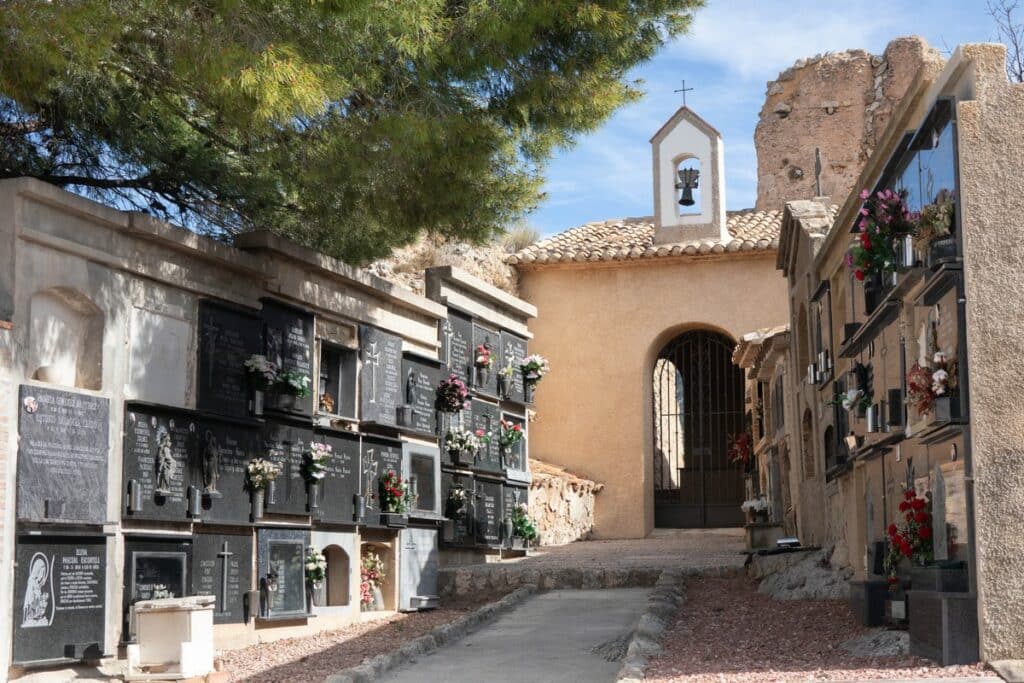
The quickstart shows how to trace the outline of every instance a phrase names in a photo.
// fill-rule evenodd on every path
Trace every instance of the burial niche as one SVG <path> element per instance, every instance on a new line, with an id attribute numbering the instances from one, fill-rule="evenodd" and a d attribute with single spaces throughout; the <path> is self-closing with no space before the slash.
<path id="1" fill-rule="evenodd" d="M 30 355 L 28 371 L 33 379 L 49 383 L 99 391 L 102 387 L 102 353 L 104 322 L 103 312 L 85 295 L 71 288 L 56 287 L 36 292 L 30 299 L 29 349 Z"/>
<path id="2" fill-rule="evenodd" d="M 347 553 L 338 545 L 329 545 L 322 550 L 327 562 L 326 575 L 326 590 L 327 606 L 347 606 L 350 602 L 350 559 Z"/>

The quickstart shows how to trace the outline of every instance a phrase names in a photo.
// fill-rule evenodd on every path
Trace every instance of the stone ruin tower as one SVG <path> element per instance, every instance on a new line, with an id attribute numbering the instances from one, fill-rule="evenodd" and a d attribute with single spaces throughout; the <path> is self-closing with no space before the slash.
<path id="1" fill-rule="evenodd" d="M 767 85 L 766 97 L 755 132 L 758 172 L 756 209 L 761 210 L 779 209 L 788 201 L 823 195 L 840 202 L 851 190 L 914 75 L 924 63 L 942 63 L 941 55 L 918 36 L 898 38 L 889 43 L 882 55 L 873 55 L 863 50 L 851 50 L 799 60 Z M 820 150 L 820 192 L 816 185 L 816 148 Z"/>

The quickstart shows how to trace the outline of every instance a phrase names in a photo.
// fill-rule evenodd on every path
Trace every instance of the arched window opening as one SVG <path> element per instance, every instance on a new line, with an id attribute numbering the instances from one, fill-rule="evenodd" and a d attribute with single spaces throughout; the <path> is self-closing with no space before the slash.
<path id="1" fill-rule="evenodd" d="M 676 165 L 676 205 L 679 216 L 697 215 L 701 213 L 702 200 L 701 181 L 701 165 L 700 160 L 694 157 L 680 159 Z"/>

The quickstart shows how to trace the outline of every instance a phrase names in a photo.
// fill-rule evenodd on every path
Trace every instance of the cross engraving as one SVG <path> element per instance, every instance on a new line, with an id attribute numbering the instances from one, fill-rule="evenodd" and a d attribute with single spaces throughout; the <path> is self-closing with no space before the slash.
<path id="1" fill-rule="evenodd" d="M 367 459 L 371 462 L 366 471 L 365 486 L 363 493 L 366 499 L 367 509 L 373 509 L 373 501 L 375 493 L 374 484 L 377 479 L 379 464 L 374 458 L 375 450 L 371 448 L 366 451 Z"/>
<path id="2" fill-rule="evenodd" d="M 216 555 L 223 560 L 222 567 L 221 588 L 222 588 L 219 608 L 218 613 L 223 614 L 228 613 L 227 602 L 229 563 L 229 558 L 235 554 L 229 551 L 227 541 L 223 541 L 221 551 Z"/>
<path id="3" fill-rule="evenodd" d="M 444 337 L 445 347 L 445 366 L 450 368 L 451 360 L 451 341 L 453 333 L 453 328 L 449 319 L 445 319 L 442 328 L 442 333 Z"/>
<path id="4" fill-rule="evenodd" d="M 686 93 L 695 89 L 693 88 L 687 88 L 685 80 L 682 80 L 682 87 L 673 91 L 675 93 L 681 93 L 683 100 L 683 106 L 686 107 Z"/>
<path id="5" fill-rule="evenodd" d="M 380 353 L 377 349 L 377 342 L 373 341 L 369 343 L 369 348 L 364 353 L 364 362 L 368 364 L 372 367 L 372 386 L 370 399 L 370 403 L 376 403 L 377 387 L 377 369 L 380 363 Z"/>

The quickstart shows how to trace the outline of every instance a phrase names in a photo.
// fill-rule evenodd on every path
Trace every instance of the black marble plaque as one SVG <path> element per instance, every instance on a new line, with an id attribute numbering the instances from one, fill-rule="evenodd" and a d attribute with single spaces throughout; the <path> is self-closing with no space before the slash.
<path id="1" fill-rule="evenodd" d="M 473 323 L 473 347 L 471 351 L 474 364 L 476 359 L 478 347 L 483 346 L 490 350 L 490 357 L 492 361 L 490 368 L 476 368 L 474 390 L 479 393 L 492 397 L 497 397 L 497 377 L 501 358 L 500 347 L 500 335 L 498 331 Z"/>
<path id="2" fill-rule="evenodd" d="M 451 521 L 445 525 L 442 539 L 447 545 L 470 546 L 474 545 L 473 527 L 476 506 L 475 493 L 475 483 L 471 475 L 454 472 L 442 471 L 442 480 L 443 514 Z M 466 500 L 464 505 L 460 508 L 457 500 L 453 500 L 452 491 L 461 488 L 465 492 Z"/>
<path id="3" fill-rule="evenodd" d="M 108 457 L 109 449 L 109 401 L 104 398 L 22 384 L 19 394 L 19 437 L 17 475 L 17 519 L 26 521 L 69 522 L 100 524 L 106 522 Z"/>
<path id="4" fill-rule="evenodd" d="M 520 367 L 521 362 L 528 354 L 527 340 L 505 331 L 501 331 L 500 336 L 501 351 L 499 357 L 500 369 L 512 368 L 511 374 L 504 379 L 506 389 L 502 399 L 518 403 L 525 403 L 524 384 L 523 376 Z"/>
<path id="5" fill-rule="evenodd" d="M 258 315 L 211 301 L 202 301 L 199 306 L 198 321 L 198 373 L 196 406 L 199 410 L 244 418 L 248 413 L 248 397 L 247 372 L 244 363 L 252 355 L 261 353 L 261 322 Z"/>
<path id="6" fill-rule="evenodd" d="M 360 419 L 364 422 L 393 426 L 397 425 L 397 409 L 403 403 L 406 392 L 406 382 L 402 372 L 402 342 L 400 337 L 382 331 L 374 327 L 360 326 Z"/>
<path id="7" fill-rule="evenodd" d="M 307 503 L 307 481 L 303 471 L 310 444 L 314 438 L 312 428 L 298 424 L 268 419 L 264 426 L 263 435 L 263 457 L 278 464 L 281 470 L 274 483 L 274 496 L 267 495 L 265 501 L 265 509 L 268 513 L 300 515 L 308 514 Z"/>
<path id="8" fill-rule="evenodd" d="M 306 614 L 305 558 L 306 550 L 310 545 L 310 534 L 308 530 L 286 529 L 262 529 L 258 529 L 258 546 L 257 569 L 262 598 L 261 612 L 264 616 L 277 617 L 292 615 L 301 616 Z M 277 590 L 269 590 L 273 585 Z"/>
<path id="9" fill-rule="evenodd" d="M 217 598 L 214 613 L 214 623 L 242 623 L 246 620 L 244 595 L 252 589 L 252 535 L 230 534 L 198 534 L 193 537 L 194 547 L 192 558 L 192 595 L 213 595 Z"/>
<path id="10" fill-rule="evenodd" d="M 276 363 L 280 370 L 297 372 L 309 378 L 309 395 L 301 398 L 283 397 L 272 392 L 267 395 L 267 407 L 274 410 L 310 415 L 313 409 L 313 383 L 312 356 L 314 344 L 314 316 L 309 312 L 270 300 L 264 299 L 262 315 L 264 326 L 264 353 L 270 361 Z"/>
<path id="11" fill-rule="evenodd" d="M 325 478 L 320 481 L 320 497 L 318 517 L 323 522 L 350 524 L 355 522 L 354 496 L 360 492 L 360 466 L 359 439 L 358 435 L 335 432 L 320 432 L 313 437 L 317 440 L 326 443 L 332 447 L 332 456 L 328 465 Z"/>
<path id="12" fill-rule="evenodd" d="M 104 654 L 106 557 L 106 539 L 102 537 L 53 537 L 21 536 L 18 540 L 15 556 L 13 622 L 13 659 L 16 664 L 64 659 L 98 659 Z"/>
<path id="13" fill-rule="evenodd" d="M 506 482 L 503 486 L 503 508 L 504 516 L 511 517 L 512 511 L 519 505 L 524 505 L 528 503 L 528 488 L 526 485 L 520 486 L 511 484 Z"/>
<path id="14" fill-rule="evenodd" d="M 218 495 L 202 495 L 201 521 L 205 523 L 225 523 L 248 524 L 250 520 L 251 503 L 247 483 L 247 466 L 250 459 L 266 456 L 261 450 L 258 428 L 239 423 L 203 420 L 200 426 L 201 431 L 198 448 L 192 455 L 192 477 L 198 487 L 212 470 L 216 472 L 216 488 Z"/>
<path id="15" fill-rule="evenodd" d="M 438 362 L 425 358 L 406 354 L 403 360 L 402 367 L 403 389 L 403 404 L 411 407 L 411 423 L 405 426 L 416 432 L 433 435 L 437 433 L 438 427 L 437 413 L 435 409 L 436 389 L 441 380 L 441 368 Z"/>
<path id="16" fill-rule="evenodd" d="M 444 365 L 444 375 L 455 374 L 469 386 L 471 379 L 471 370 L 473 362 L 472 350 L 473 342 L 473 325 L 472 318 L 451 310 L 447 319 L 440 322 L 441 357 Z"/>
<path id="17" fill-rule="evenodd" d="M 503 495 L 501 483 L 478 479 L 476 483 L 475 520 L 475 536 L 478 545 L 490 547 L 501 545 L 501 530 L 503 518 Z"/>
<path id="18" fill-rule="evenodd" d="M 201 436 L 201 426 L 190 412 L 130 404 L 126 408 L 124 431 L 123 496 L 123 518 L 155 520 L 183 521 L 187 519 L 187 487 L 193 483 L 193 453 L 198 452 Z M 136 497 L 141 503 L 141 509 L 131 509 L 132 488 L 137 486 L 142 494 Z"/>
<path id="19" fill-rule="evenodd" d="M 366 515 L 363 522 L 368 526 L 382 526 L 380 515 L 381 509 L 379 484 L 381 476 L 392 471 L 403 477 L 403 459 L 401 442 L 392 440 L 364 436 L 361 445 L 361 464 L 362 470 L 361 491 L 366 498 Z"/>
<path id="20" fill-rule="evenodd" d="M 134 639 L 129 618 L 130 606 L 139 601 L 171 597 L 181 597 L 189 594 L 191 575 L 190 563 L 192 543 L 189 539 L 126 537 L 125 542 L 124 588 L 122 605 L 123 611 L 123 623 L 122 638 L 127 641 Z"/>
<path id="21" fill-rule="evenodd" d="M 471 409 L 471 429 L 475 432 L 482 431 L 490 436 L 488 444 L 479 450 L 473 470 L 497 474 L 503 472 L 503 468 L 499 443 L 500 425 L 499 410 L 497 405 L 484 401 L 473 399 Z"/>

